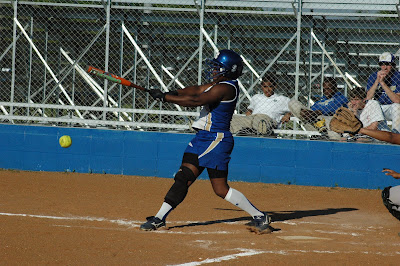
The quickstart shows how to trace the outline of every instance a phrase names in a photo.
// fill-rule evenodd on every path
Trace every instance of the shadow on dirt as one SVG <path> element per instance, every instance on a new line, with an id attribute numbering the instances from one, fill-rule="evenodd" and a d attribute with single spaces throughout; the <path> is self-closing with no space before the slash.
<path id="1" fill-rule="evenodd" d="M 326 215 L 337 214 L 335 213 L 344 212 L 355 211 L 359 209 L 353 208 L 326 208 L 328 209 L 307 210 L 299 211 L 301 210 L 291 211 L 270 211 L 266 212 L 271 216 L 271 222 L 291 220 L 295 219 L 299 219 L 305 217 Z M 181 228 L 195 226 L 201 226 L 222 223 L 229 223 L 243 221 L 252 221 L 252 217 L 248 216 L 240 217 L 227 219 L 199 222 L 169 227 L 168 229 Z M 217 208 L 217 210 L 238 211 L 242 212 L 242 210 L 232 209 L 227 209 Z M 281 229 L 273 228 L 273 231 L 278 231 Z"/>

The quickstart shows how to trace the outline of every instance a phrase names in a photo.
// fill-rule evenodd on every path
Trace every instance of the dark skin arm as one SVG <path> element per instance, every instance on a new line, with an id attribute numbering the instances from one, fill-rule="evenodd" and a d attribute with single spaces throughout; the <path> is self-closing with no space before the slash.
<path id="1" fill-rule="evenodd" d="M 208 88 L 225 79 L 222 77 L 219 78 L 209 83 L 201 85 L 194 85 L 183 88 L 176 91 L 177 92 L 179 96 L 188 95 L 192 96 L 199 95 L 205 91 Z"/>
<path id="2" fill-rule="evenodd" d="M 400 134 L 398 134 L 386 131 L 375 130 L 373 129 L 361 128 L 359 132 L 360 133 L 366 135 L 367 135 L 376 139 L 394 144 L 399 144 L 400 146 Z"/>
<path id="3" fill-rule="evenodd" d="M 206 84 L 197 86 L 198 85 L 188 87 L 178 91 L 178 96 L 172 95 L 165 95 L 165 101 L 177 104 L 181 106 L 188 107 L 194 107 L 201 106 L 214 103 L 221 101 L 225 101 L 233 99 L 235 96 L 235 91 L 231 85 L 225 84 L 219 84 L 215 85 L 218 82 L 224 80 L 223 77 L 216 80 L 211 83 Z M 209 87 L 211 86 L 214 85 L 212 88 L 206 92 L 203 92 Z"/>
<path id="4" fill-rule="evenodd" d="M 395 171 L 390 169 L 385 168 L 381 171 L 385 173 L 385 175 L 389 175 L 395 178 L 396 179 L 400 179 L 400 173 L 399 173 Z"/>

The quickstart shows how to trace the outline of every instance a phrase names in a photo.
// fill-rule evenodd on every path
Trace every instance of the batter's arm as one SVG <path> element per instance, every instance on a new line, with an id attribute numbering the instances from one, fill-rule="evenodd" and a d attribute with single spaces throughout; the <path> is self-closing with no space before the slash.
<path id="1" fill-rule="evenodd" d="M 165 101 L 177 104 L 181 106 L 188 107 L 194 107 L 201 106 L 218 102 L 225 100 L 233 99 L 235 95 L 235 88 L 230 85 L 223 83 L 222 84 L 218 84 L 214 86 L 209 90 L 203 93 L 199 94 L 191 95 L 189 94 L 185 95 L 181 95 L 181 94 L 177 96 L 173 95 L 165 95 Z"/>
<path id="2" fill-rule="evenodd" d="M 179 96 L 187 95 L 190 96 L 194 96 L 202 94 L 205 90 L 213 86 L 223 79 L 223 77 L 221 77 L 209 83 L 204 84 L 200 85 L 194 85 L 183 88 L 176 91 L 177 92 Z"/>

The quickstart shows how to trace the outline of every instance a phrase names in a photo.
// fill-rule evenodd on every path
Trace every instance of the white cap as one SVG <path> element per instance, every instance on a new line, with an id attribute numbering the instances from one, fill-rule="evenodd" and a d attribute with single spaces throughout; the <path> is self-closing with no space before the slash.
<path id="1" fill-rule="evenodd" d="M 379 62 L 387 62 L 394 63 L 394 55 L 388 52 L 386 52 L 382 53 L 379 57 Z"/>

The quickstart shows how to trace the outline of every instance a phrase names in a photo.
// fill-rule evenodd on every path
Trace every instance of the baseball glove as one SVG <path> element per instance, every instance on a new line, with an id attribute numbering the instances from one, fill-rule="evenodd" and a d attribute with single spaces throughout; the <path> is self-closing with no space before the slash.
<path id="1" fill-rule="evenodd" d="M 338 133 L 348 133 L 352 135 L 356 135 L 359 131 L 363 126 L 362 122 L 360 121 L 350 109 L 344 107 L 340 107 L 335 113 L 330 123 L 330 130 L 334 131 Z"/>

